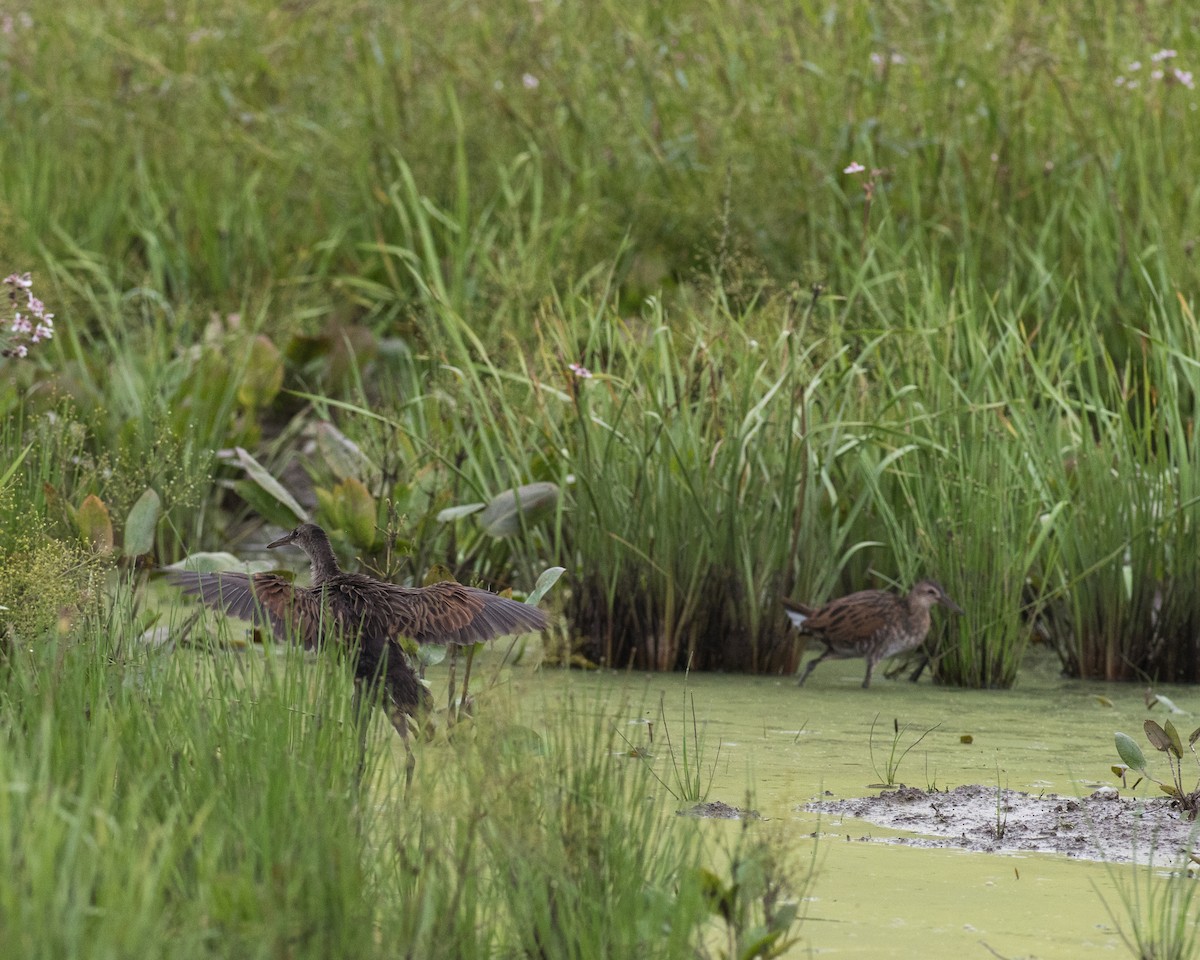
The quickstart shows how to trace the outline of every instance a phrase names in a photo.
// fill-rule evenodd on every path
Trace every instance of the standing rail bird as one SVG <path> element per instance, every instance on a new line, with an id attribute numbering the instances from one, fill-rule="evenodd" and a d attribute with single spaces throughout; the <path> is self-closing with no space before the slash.
<path id="1" fill-rule="evenodd" d="M 869 688 L 874 666 L 884 659 L 915 648 L 925 640 L 931 625 L 930 607 L 939 603 L 958 615 L 964 612 L 945 592 L 940 584 L 932 580 L 922 580 L 915 585 L 906 597 L 880 590 L 865 590 L 834 600 L 817 610 L 784 597 L 782 601 L 789 618 L 801 632 L 813 635 L 825 645 L 825 651 L 808 663 L 797 681 L 802 686 L 817 665 L 827 659 L 847 659 L 865 657 L 867 666 L 862 688 Z"/>
<path id="2" fill-rule="evenodd" d="M 325 531 L 315 523 L 302 523 L 290 533 L 266 545 L 271 549 L 293 544 L 309 555 L 313 584 L 305 589 L 276 574 L 210 573 L 171 571 L 169 580 L 210 607 L 269 628 L 279 640 L 298 639 L 310 650 L 328 641 L 343 645 L 353 657 L 357 699 L 364 685 L 383 684 L 390 720 L 407 742 L 407 718 L 426 702 L 427 694 L 396 641 L 403 636 L 420 643 L 467 645 L 501 636 L 545 629 L 547 616 L 535 607 L 455 582 L 441 582 L 425 587 L 403 587 L 362 574 L 341 571 Z"/>

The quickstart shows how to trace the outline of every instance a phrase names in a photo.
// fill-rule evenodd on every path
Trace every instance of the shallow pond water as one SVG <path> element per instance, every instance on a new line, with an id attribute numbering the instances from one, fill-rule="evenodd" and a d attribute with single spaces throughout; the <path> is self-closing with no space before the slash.
<path id="1" fill-rule="evenodd" d="M 1141 742 L 1143 719 L 1165 717 L 1163 706 L 1147 711 L 1141 686 L 1063 680 L 1054 660 L 1034 655 L 1013 691 L 966 691 L 878 678 L 870 690 L 861 690 L 862 661 L 825 663 L 802 690 L 786 677 L 578 672 L 505 668 L 498 676 L 531 721 L 570 695 L 620 719 L 630 746 L 645 748 L 662 779 L 672 783 L 662 717 L 678 752 L 685 734 L 693 750 L 692 703 L 703 742 L 699 757 L 706 778 L 713 774 L 707 799 L 755 809 L 796 846 L 797 862 L 805 862 L 816 842 L 818 871 L 807 893 L 807 918 L 793 956 L 1077 958 L 1084 955 L 1128 956 L 1100 895 L 1123 917 L 1119 890 L 1137 868 L 1046 854 L 997 854 L 907 847 L 871 841 L 904 834 L 861 821 L 802 809 L 811 800 L 871 795 L 886 773 L 896 719 L 902 729 L 900 750 L 930 731 L 900 763 L 894 780 L 922 788 L 982 784 L 1030 792 L 1085 796 L 1101 785 L 1115 785 L 1113 732 L 1122 730 Z M 1200 689 L 1178 687 L 1155 688 L 1191 715 L 1174 717 L 1184 735 L 1200 722 Z M 717 839 L 741 826 L 737 822 L 701 820 L 696 825 Z M 685 806 L 661 790 L 664 817 Z M 499 655 L 490 655 L 477 676 L 492 679 Z M 1152 769 L 1167 774 L 1159 756 L 1147 749 Z M 874 767 L 869 743 L 874 718 Z M 1137 794 L 1157 797 L 1143 783 Z"/>

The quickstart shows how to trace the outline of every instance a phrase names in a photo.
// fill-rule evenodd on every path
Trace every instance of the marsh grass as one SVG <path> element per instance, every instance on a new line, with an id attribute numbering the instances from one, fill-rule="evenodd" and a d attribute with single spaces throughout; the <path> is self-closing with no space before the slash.
<path id="1" fill-rule="evenodd" d="M 406 795 L 398 739 L 378 713 L 369 723 L 362 783 L 349 677 L 337 660 L 272 645 L 239 652 L 232 645 L 148 646 L 132 640 L 139 606 L 121 589 L 113 610 L 83 623 L 77 633 L 22 644 L 7 657 L 0 681 L 6 720 L 0 765 L 0 858 L 6 942 L 25 957 L 159 956 L 164 941 L 181 957 L 285 951 L 294 956 L 327 956 L 350 947 L 363 956 L 481 957 L 543 951 L 559 956 L 630 955 L 689 958 L 721 923 L 705 894 L 705 870 L 732 885 L 728 863 L 714 852 L 694 823 L 677 818 L 645 766 L 617 747 L 613 704 L 589 700 L 546 705 L 532 728 L 516 723 L 500 688 L 489 694 L 478 715 L 419 743 L 416 776 Z M 742 857 L 760 856 L 748 837 Z"/>
<path id="2" fill-rule="evenodd" d="M 1138 960 L 1192 960 L 1200 947 L 1200 923 L 1197 919 L 1195 904 L 1199 881 L 1184 865 L 1174 866 L 1165 873 L 1154 865 L 1155 844 L 1152 837 L 1149 843 L 1149 864 L 1139 864 L 1135 857 L 1128 867 L 1128 874 L 1122 878 L 1111 864 L 1108 871 L 1120 902 L 1120 912 L 1097 890 L 1101 900 L 1129 953 Z"/>
<path id="3" fill-rule="evenodd" d="M 923 741 L 926 737 L 940 726 L 940 722 L 926 729 L 910 743 L 901 748 L 901 740 L 911 727 L 908 723 L 901 727 L 897 717 L 893 721 L 893 734 L 890 746 L 881 771 L 875 762 L 874 743 L 874 735 L 878 717 L 877 713 L 872 721 L 868 738 L 868 746 L 870 762 L 873 771 L 880 782 L 874 786 L 892 786 L 896 785 L 899 768 L 908 754 Z"/>
<path id="4" fill-rule="evenodd" d="M 1034 622 L 1043 628 L 1073 675 L 1194 681 L 1200 605 L 1194 558 L 1196 338 L 1191 187 L 1173 158 L 1195 155 L 1194 30 L 1178 6 L 1157 6 L 1136 20 L 1070 2 L 1037 12 L 1003 3 L 977 23 L 922 6 L 658 10 L 623 1 L 595 10 L 495 5 L 460 23 L 447 8 L 373 3 L 165 12 L 143 0 L 108 0 L 17 18 L 3 43 L 6 135 L 0 147 L 4 255 L 35 271 L 59 313 L 55 340 L 0 387 L 5 449 L 15 456 L 40 434 L 33 416 L 70 397 L 80 429 L 31 450 L 18 483 L 39 512 L 93 494 L 111 505 L 118 539 L 127 508 L 151 488 L 163 499 L 157 559 L 279 511 L 220 451 L 242 446 L 282 477 L 316 414 L 372 449 L 362 482 L 374 498 L 369 561 L 416 580 L 433 561 L 504 586 L 560 563 L 572 578 L 565 611 L 588 658 L 608 665 L 791 672 L 799 651 L 777 603 L 935 575 L 969 612 L 930 638 L 939 683 L 1009 687 Z M 565 492 L 554 515 L 503 541 L 435 520 L 441 509 L 542 481 Z M 1150 61 L 1145 36 L 1161 37 L 1163 77 L 1127 84 L 1130 60 Z M 305 358 L 315 337 L 338 357 Z M 271 400 L 277 375 L 290 390 Z"/>

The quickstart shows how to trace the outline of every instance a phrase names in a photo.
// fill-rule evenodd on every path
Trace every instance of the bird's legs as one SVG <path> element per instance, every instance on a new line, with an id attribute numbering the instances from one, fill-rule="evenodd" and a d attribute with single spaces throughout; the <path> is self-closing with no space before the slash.
<path id="1" fill-rule="evenodd" d="M 803 686 L 806 680 L 816 667 L 820 663 L 827 659 L 832 655 L 833 651 L 831 647 L 827 647 L 820 655 L 809 661 L 797 682 L 797 686 Z"/>
<path id="2" fill-rule="evenodd" d="M 369 725 L 374 698 L 373 685 L 366 682 L 361 678 L 355 677 L 352 710 L 358 738 L 358 757 L 356 771 L 356 780 L 361 784 L 365 770 Z M 415 755 L 411 747 L 409 732 L 408 715 L 396 705 L 385 701 L 383 708 L 389 720 L 402 739 L 406 755 L 405 770 L 405 792 L 411 787 L 416 764 Z"/>

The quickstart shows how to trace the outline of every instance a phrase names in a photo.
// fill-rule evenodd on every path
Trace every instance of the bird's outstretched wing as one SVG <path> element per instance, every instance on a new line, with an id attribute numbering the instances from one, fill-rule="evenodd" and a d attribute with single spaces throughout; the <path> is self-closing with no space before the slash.
<path id="1" fill-rule="evenodd" d="M 337 598 L 330 597 L 330 605 L 346 618 L 344 624 L 366 636 L 395 638 L 406 637 L 420 643 L 467 645 L 505 635 L 544 629 L 547 625 L 546 615 L 536 608 L 480 589 L 453 582 L 443 582 L 420 588 L 398 586 L 346 575 L 325 588 L 338 593 Z"/>
<path id="2" fill-rule="evenodd" d="M 189 571 L 170 571 L 167 580 L 188 594 L 198 596 L 203 603 L 212 608 L 251 622 L 257 626 L 268 627 L 279 641 L 296 639 L 311 649 L 317 645 L 321 620 L 319 601 L 310 591 L 295 587 L 289 580 L 274 574 L 261 573 L 250 575 L 236 572 L 204 573 Z"/>

